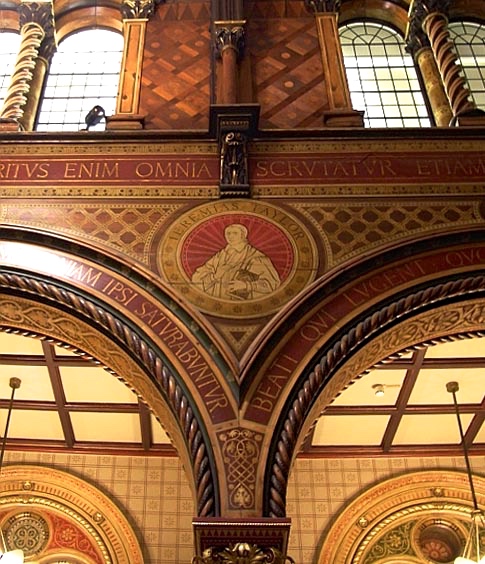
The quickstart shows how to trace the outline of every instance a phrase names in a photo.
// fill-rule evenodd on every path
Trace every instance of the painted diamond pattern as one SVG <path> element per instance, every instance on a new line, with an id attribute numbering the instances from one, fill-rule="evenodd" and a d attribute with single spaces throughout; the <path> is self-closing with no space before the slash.
<path id="1" fill-rule="evenodd" d="M 145 121 L 145 129 L 207 129 L 209 117 L 208 109 L 210 104 L 210 41 L 208 5 L 204 3 L 184 4 L 177 4 L 162 5 L 147 27 L 142 79 L 140 112 L 146 116 Z M 184 24 L 180 27 L 180 19 L 184 19 Z"/>
<path id="2" fill-rule="evenodd" d="M 327 248 L 331 250 L 330 263 L 337 264 L 365 251 L 406 237 L 412 234 L 439 232 L 446 232 L 454 225 L 458 224 L 470 226 L 484 222 L 473 203 L 464 203 L 460 205 L 400 205 L 394 202 L 392 206 L 372 204 L 372 208 L 367 204 L 339 207 L 330 204 L 326 206 L 302 205 L 295 206 L 312 221 L 327 242 Z"/>
<path id="3" fill-rule="evenodd" d="M 323 83 L 321 56 L 315 20 L 307 15 L 297 18 L 273 19 L 258 19 L 250 21 L 248 35 L 256 38 L 254 52 L 251 53 L 254 79 L 258 100 L 261 105 L 261 113 L 260 128 L 271 128 L 321 127 L 323 110 L 325 109 L 326 99 Z"/>
<path id="4" fill-rule="evenodd" d="M 77 205 L 51 205 L 28 207 L 17 206 L 8 209 L 8 219 L 11 223 L 39 226 L 51 229 L 55 226 L 58 232 L 71 233 L 85 240 L 97 241 L 117 250 L 121 250 L 125 253 L 142 262 L 148 263 L 154 235 L 158 226 L 179 207 L 175 205 L 158 206 L 146 205 L 130 207 L 126 203 L 109 207 Z"/>

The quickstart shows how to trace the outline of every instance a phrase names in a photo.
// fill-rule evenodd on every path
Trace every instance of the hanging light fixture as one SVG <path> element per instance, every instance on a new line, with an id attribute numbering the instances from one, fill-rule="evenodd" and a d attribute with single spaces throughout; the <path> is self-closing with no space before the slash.
<path id="1" fill-rule="evenodd" d="M 18 549 L 7 551 L 6 543 L 2 530 L 0 526 L 0 564 L 22 564 L 24 561 L 24 554 L 22 550 Z M 8 432 L 13 405 L 15 390 L 19 388 L 21 384 L 21 379 L 14 377 L 10 379 L 9 384 L 12 389 L 8 410 L 8 411 L 0 454 L 0 475 L 2 468 Z"/>
<path id="2" fill-rule="evenodd" d="M 485 526 L 485 520 L 483 512 L 479 508 L 473 481 L 470 463 L 462 425 L 459 410 L 456 394 L 459 389 L 459 384 L 456 382 L 450 382 L 446 384 L 447 391 L 452 394 L 457 419 L 461 442 L 463 449 L 467 472 L 471 493 L 473 503 L 472 520 L 469 533 L 466 542 L 463 555 L 455 559 L 454 564 L 485 564 L 485 554 L 480 551 L 480 532 Z"/>

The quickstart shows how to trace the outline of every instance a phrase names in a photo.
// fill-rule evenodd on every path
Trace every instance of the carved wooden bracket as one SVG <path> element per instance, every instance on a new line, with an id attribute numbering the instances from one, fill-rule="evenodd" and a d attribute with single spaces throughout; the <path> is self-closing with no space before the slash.
<path id="1" fill-rule="evenodd" d="M 220 549 L 207 549 L 202 557 L 197 556 L 193 558 L 192 564 L 270 564 L 276 564 L 295 563 L 291 557 L 285 556 L 278 550 L 274 548 L 262 548 L 251 544 L 240 542 L 229 547 Z"/>
<path id="2" fill-rule="evenodd" d="M 210 126 L 210 131 L 218 140 L 220 156 L 220 197 L 250 197 L 250 192 L 248 162 L 248 141 L 256 133 L 259 119 L 259 105 L 235 105 L 215 105 L 211 107 Z"/>
<path id="3" fill-rule="evenodd" d="M 213 518 L 211 519 L 194 519 L 193 523 L 196 549 L 196 553 L 191 564 L 287 564 L 294 563 L 294 560 L 286 555 L 291 520 L 287 519 L 233 519 Z"/>

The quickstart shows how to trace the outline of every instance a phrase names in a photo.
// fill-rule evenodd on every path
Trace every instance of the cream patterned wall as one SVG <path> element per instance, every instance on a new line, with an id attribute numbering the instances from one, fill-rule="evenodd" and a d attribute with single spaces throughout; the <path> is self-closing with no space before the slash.
<path id="1" fill-rule="evenodd" d="M 43 465 L 70 472 L 96 486 L 119 506 L 134 529 L 140 543 L 146 564 L 189 564 L 193 555 L 192 521 L 195 511 L 190 488 L 179 459 L 172 457 L 155 458 L 150 457 L 102 456 L 72 454 L 68 455 L 8 452 L 5 459 L 6 464 L 11 463 L 17 464 L 26 463 Z"/>
<path id="2" fill-rule="evenodd" d="M 417 458 L 331 459 L 298 459 L 292 471 L 288 485 L 287 504 L 287 514 L 292 520 L 288 554 L 294 558 L 296 564 L 317 564 L 319 551 L 324 533 L 333 523 L 332 517 L 336 517 L 345 507 L 346 503 L 358 496 L 365 490 L 381 481 L 410 472 L 426 470 L 447 470 L 465 471 L 464 459 L 458 458 Z M 485 475 L 485 457 L 474 457 L 471 461 L 473 471 L 477 474 Z"/>
<path id="3" fill-rule="evenodd" d="M 73 454 L 47 454 L 7 452 L 6 463 L 20 464 L 24 463 L 44 465 L 70 472 L 96 486 L 116 502 L 132 525 L 140 541 L 146 564 L 189 564 L 193 555 L 192 517 L 196 514 L 188 481 L 179 460 L 174 457 L 155 458 L 151 457 L 101 456 Z M 324 532 L 332 523 L 332 516 L 336 516 L 348 502 L 376 483 L 407 472 L 436 469 L 448 469 L 464 471 L 464 461 L 460 458 L 416 458 L 334 459 L 298 459 L 291 474 L 287 499 L 287 512 L 292 521 L 289 552 L 297 564 L 316 564 L 320 545 Z M 485 475 L 485 457 L 474 457 L 472 463 L 474 473 Z"/>

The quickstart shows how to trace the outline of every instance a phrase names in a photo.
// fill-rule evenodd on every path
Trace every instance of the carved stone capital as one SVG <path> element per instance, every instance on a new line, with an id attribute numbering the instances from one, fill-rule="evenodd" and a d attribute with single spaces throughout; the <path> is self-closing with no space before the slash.
<path id="1" fill-rule="evenodd" d="M 449 11 L 451 0 L 413 0 L 410 7 L 410 13 L 417 11 L 424 11 L 424 14 L 439 13 L 447 16 Z"/>
<path id="2" fill-rule="evenodd" d="M 48 25 L 52 25 L 53 15 L 52 2 L 21 2 L 19 8 L 19 18 L 20 28 L 27 24 L 36 23 L 43 28 Z"/>
<path id="3" fill-rule="evenodd" d="M 239 542 L 228 547 L 220 548 L 211 548 L 204 551 L 203 557 L 197 556 L 193 558 L 192 564 L 272 564 L 277 564 L 294 563 L 293 559 L 282 554 L 278 549 L 272 548 L 261 548 L 256 545 L 243 542 Z"/>
<path id="4" fill-rule="evenodd" d="M 423 21 L 428 14 L 422 1 L 415 1 L 411 6 L 409 13 L 409 22 L 406 35 L 407 48 L 410 53 L 415 57 L 419 50 L 430 46 L 429 38 L 423 29 Z"/>
<path id="5" fill-rule="evenodd" d="M 313 13 L 338 12 L 339 12 L 341 5 L 341 0 L 305 0 L 305 6 L 307 10 Z"/>
<path id="6" fill-rule="evenodd" d="M 157 5 L 161 4 L 163 0 L 122 0 L 120 8 L 123 19 L 149 19 L 154 15 Z"/>
<path id="7" fill-rule="evenodd" d="M 195 556 L 191 564 L 283 564 L 295 562 L 287 555 L 288 540 L 291 520 L 287 519 L 278 519 L 231 518 L 220 518 L 194 519 Z"/>
<path id="8" fill-rule="evenodd" d="M 236 51 L 238 58 L 242 58 L 245 46 L 245 35 L 244 22 L 227 22 L 227 24 L 216 28 L 215 35 L 215 41 L 216 53 L 220 56 L 222 56 L 223 51 L 227 49 L 232 49 Z"/>
<path id="9" fill-rule="evenodd" d="M 32 24 L 36 24 L 42 28 L 44 35 L 38 50 L 38 55 L 50 62 L 57 48 L 55 36 L 55 31 L 53 7 L 52 2 L 21 2 L 19 9 L 19 21 L 21 29 L 25 26 L 29 26 Z"/>

